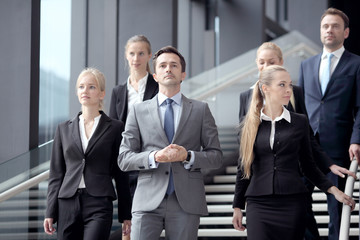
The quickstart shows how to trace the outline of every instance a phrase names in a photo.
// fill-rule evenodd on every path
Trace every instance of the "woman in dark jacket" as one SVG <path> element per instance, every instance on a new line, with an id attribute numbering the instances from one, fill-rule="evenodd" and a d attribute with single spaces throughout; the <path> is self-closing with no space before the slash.
<path id="1" fill-rule="evenodd" d="M 80 73 L 77 82 L 77 95 L 83 110 L 73 119 L 59 124 L 55 135 L 50 165 L 50 172 L 48 188 L 46 217 L 44 221 L 44 231 L 52 235 L 55 231 L 53 224 L 57 222 L 57 239 L 80 239 L 101 240 L 108 239 L 110 234 L 113 216 L 113 200 L 117 199 L 112 180 L 115 173 L 118 180 L 117 184 L 122 186 L 117 193 L 119 199 L 125 199 L 124 202 L 130 202 L 130 193 L 127 174 L 118 171 L 117 158 L 120 144 L 122 139 L 121 134 L 125 125 L 120 121 L 109 118 L 102 110 L 105 93 L 105 76 L 95 68 L 87 68 Z M 121 210 L 119 218 L 130 230 L 131 206 L 129 204 L 120 206 Z"/>
<path id="2" fill-rule="evenodd" d="M 154 80 L 149 67 L 149 61 L 152 55 L 150 42 L 144 35 L 135 35 L 128 40 L 125 47 L 125 57 L 127 61 L 129 69 L 129 76 L 125 84 L 115 86 L 112 92 L 109 115 L 111 118 L 120 120 L 125 124 L 128 113 L 133 105 L 136 103 L 151 99 L 158 93 L 158 83 Z M 138 175 L 138 171 L 133 171 L 129 172 L 128 171 L 131 196 L 133 197 L 136 188 Z M 118 238 L 116 232 L 112 238 Z M 130 237 L 123 237 L 124 240 Z"/>
<path id="3" fill-rule="evenodd" d="M 236 230 L 246 230 L 242 223 L 243 214 L 240 209 L 245 209 L 245 202 L 247 203 L 246 214 L 247 235 L 249 240 L 256 239 L 264 239 L 298 240 L 303 239 L 305 231 L 305 200 L 307 189 L 302 180 L 302 173 L 312 182 L 323 191 L 334 195 L 337 200 L 354 208 L 355 204 L 354 200 L 335 187 L 317 167 L 312 157 L 309 134 L 310 128 L 306 116 L 288 111 L 284 106 L 289 103 L 292 93 L 292 84 L 289 73 L 281 66 L 275 65 L 264 68 L 261 72 L 259 78 L 254 87 L 252 97 L 248 112 L 242 124 L 240 147 L 240 164 L 238 170 L 235 190 L 233 224 Z"/>

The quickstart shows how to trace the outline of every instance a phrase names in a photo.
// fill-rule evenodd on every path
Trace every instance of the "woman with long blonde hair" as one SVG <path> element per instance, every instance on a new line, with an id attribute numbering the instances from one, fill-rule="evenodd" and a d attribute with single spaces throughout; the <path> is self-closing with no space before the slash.
<path id="1" fill-rule="evenodd" d="M 302 180 L 302 173 L 321 190 L 334 195 L 337 200 L 354 208 L 355 204 L 354 200 L 335 187 L 317 167 L 312 156 L 309 135 L 309 124 L 306 116 L 289 111 L 284 107 L 289 103 L 292 92 L 292 82 L 289 74 L 283 66 L 274 65 L 264 68 L 260 73 L 259 79 L 255 84 L 249 109 L 241 128 L 240 155 L 240 164 L 238 169 L 234 202 L 233 224 L 236 230 L 245 231 L 242 221 L 243 215 L 241 209 L 245 209 L 246 202 L 246 224 L 248 240 L 257 239 L 265 239 L 298 240 L 303 239 L 305 231 L 305 200 L 307 189 Z"/>

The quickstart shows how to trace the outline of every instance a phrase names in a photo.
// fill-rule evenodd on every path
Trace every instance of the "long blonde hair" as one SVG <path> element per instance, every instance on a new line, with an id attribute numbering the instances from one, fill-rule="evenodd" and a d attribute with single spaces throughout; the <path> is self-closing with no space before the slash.
<path id="1" fill-rule="evenodd" d="M 260 117 L 261 110 L 264 105 L 264 101 L 265 97 L 262 91 L 262 86 L 265 85 L 270 86 L 272 82 L 274 73 L 280 71 L 288 72 L 284 67 L 277 65 L 272 65 L 263 69 L 260 74 L 259 79 L 256 83 L 254 88 L 250 105 L 248 111 L 244 120 L 240 125 L 241 129 L 240 153 L 240 166 L 243 172 L 243 177 L 249 179 L 251 174 L 251 168 L 254 158 L 254 146 L 259 126 L 261 122 Z"/>

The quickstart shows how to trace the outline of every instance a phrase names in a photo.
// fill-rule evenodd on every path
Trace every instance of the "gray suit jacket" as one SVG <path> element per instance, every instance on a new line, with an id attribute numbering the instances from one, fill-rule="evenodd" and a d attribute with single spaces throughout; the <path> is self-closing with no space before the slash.
<path id="1" fill-rule="evenodd" d="M 149 155 L 152 151 L 160 150 L 170 144 L 167 139 L 165 132 L 162 126 L 158 111 L 158 97 L 142 103 L 136 104 L 133 109 L 129 113 L 121 145 L 118 161 L 120 168 L 124 171 L 140 170 L 138 182 L 133 201 L 132 212 L 141 211 L 151 211 L 155 209 L 159 206 L 165 195 L 169 179 L 170 163 L 160 163 L 158 168 L 150 169 L 148 161 Z M 182 111 L 178 127 L 174 136 L 172 143 L 180 145 L 195 153 L 195 162 L 189 170 L 185 169 L 181 162 L 177 162 L 171 163 L 172 170 L 176 195 L 180 205 L 184 211 L 193 214 L 204 215 L 208 214 L 205 196 L 203 177 L 200 170 L 203 168 L 219 168 L 222 163 L 222 153 L 218 137 L 217 127 L 213 117 L 207 104 L 199 101 L 189 99 L 182 95 Z"/>

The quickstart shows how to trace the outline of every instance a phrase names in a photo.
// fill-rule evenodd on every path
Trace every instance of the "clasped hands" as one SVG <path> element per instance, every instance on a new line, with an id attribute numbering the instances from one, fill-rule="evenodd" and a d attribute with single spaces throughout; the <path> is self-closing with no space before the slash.
<path id="1" fill-rule="evenodd" d="M 187 157 L 187 150 L 182 146 L 180 146 L 176 144 L 171 144 L 166 147 L 156 152 L 154 157 L 156 162 L 164 163 L 167 162 L 180 162 L 184 161 Z"/>

